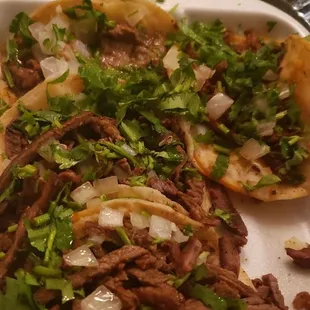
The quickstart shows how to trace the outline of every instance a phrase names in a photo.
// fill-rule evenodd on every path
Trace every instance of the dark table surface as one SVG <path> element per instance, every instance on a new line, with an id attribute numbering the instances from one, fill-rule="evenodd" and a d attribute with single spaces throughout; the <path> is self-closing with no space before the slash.
<path id="1" fill-rule="evenodd" d="M 310 0 L 261 0 L 277 7 L 283 11 L 284 11 L 299 21 L 304 27 L 310 31 Z"/>

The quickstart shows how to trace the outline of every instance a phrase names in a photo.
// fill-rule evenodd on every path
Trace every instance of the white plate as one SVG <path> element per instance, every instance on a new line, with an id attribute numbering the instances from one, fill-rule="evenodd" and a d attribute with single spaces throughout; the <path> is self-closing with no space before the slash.
<path id="1" fill-rule="evenodd" d="M 294 236 L 304 241 L 310 242 L 310 199 L 300 199 L 292 201 L 269 203 L 258 203 L 244 197 L 231 194 L 235 206 L 241 213 L 247 225 L 249 232 L 249 241 L 242 254 L 242 264 L 252 279 L 267 273 L 273 273 L 278 279 L 287 304 L 292 309 L 292 300 L 299 291 L 309 291 L 310 285 L 310 270 L 303 270 L 295 266 L 290 258 L 286 256 L 284 248 L 284 241 Z M 178 19 L 185 16 L 192 20 L 212 21 L 217 18 L 221 19 L 228 27 L 254 28 L 260 34 L 266 33 L 266 21 L 276 21 L 277 25 L 270 34 L 273 38 L 284 38 L 293 33 L 298 33 L 303 36 L 307 35 L 307 30 L 291 17 L 278 9 L 257 0 L 178 0 L 166 0 L 162 5 L 167 11 L 179 3 L 176 13 Z M 33 1 L 0 0 L 0 17 L 2 30 L 0 40 L 5 38 L 8 26 L 15 14 L 22 10 L 30 12 L 41 3 L 48 2 L 43 0 Z"/>

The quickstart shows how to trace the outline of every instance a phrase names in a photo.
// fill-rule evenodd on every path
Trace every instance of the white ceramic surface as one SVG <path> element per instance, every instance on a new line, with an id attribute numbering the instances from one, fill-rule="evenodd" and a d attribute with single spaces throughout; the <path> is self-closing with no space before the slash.
<path id="1" fill-rule="evenodd" d="M 292 260 L 286 256 L 284 248 L 284 241 L 294 236 L 310 243 L 310 198 L 291 201 L 271 203 L 258 203 L 244 197 L 232 194 L 232 198 L 235 205 L 241 213 L 249 229 L 249 241 L 242 254 L 242 261 L 244 268 L 253 279 L 267 273 L 273 273 L 278 279 L 288 305 L 292 309 L 291 303 L 295 295 L 301 291 L 310 291 L 310 270 L 306 271 L 298 268 L 292 264 Z M 219 17 L 228 27 L 254 28 L 261 34 L 266 33 L 266 21 L 277 21 L 277 25 L 270 34 L 274 38 L 283 38 L 292 33 L 307 34 L 307 30 L 288 15 L 273 7 L 257 0 L 211 0 L 167 0 L 161 5 L 168 10 L 178 4 L 176 15 L 179 18 L 186 16 L 191 20 L 211 21 Z M 38 5 L 48 1 L 42 0 L 26 0 L 22 1 L 12 0 L 0 0 L 1 40 L 5 39 L 8 25 L 15 14 L 22 10 L 29 12 Z"/>

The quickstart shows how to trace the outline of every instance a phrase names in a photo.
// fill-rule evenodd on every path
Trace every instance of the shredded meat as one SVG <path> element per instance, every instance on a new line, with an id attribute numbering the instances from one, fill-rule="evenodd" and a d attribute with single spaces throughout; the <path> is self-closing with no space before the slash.
<path id="1" fill-rule="evenodd" d="M 59 139 L 72 130 L 86 124 L 93 122 L 99 118 L 90 112 L 84 112 L 80 114 L 73 117 L 67 121 L 63 123 L 61 128 L 54 128 L 46 132 L 39 137 L 24 149 L 21 153 L 16 156 L 6 168 L 0 177 L 0 192 L 4 191 L 9 184 L 11 180 L 12 176 L 12 168 L 17 165 L 24 166 L 33 160 L 34 160 L 40 147 L 49 140 L 53 138 L 55 139 Z"/>
<path id="2" fill-rule="evenodd" d="M 72 302 L 72 310 L 81 310 L 82 308 L 81 309 L 81 304 L 82 300 L 78 299 L 74 299 Z"/>
<path id="3" fill-rule="evenodd" d="M 7 126 L 5 130 L 5 143 L 6 153 L 9 159 L 10 159 L 20 154 L 28 144 L 28 142 L 23 133 L 15 129 L 12 124 L 8 126 Z"/>
<path id="4" fill-rule="evenodd" d="M 247 228 L 238 212 L 234 207 L 231 202 L 224 187 L 212 181 L 209 186 L 209 191 L 212 203 L 213 209 L 219 209 L 225 212 L 230 214 L 230 221 L 228 225 L 225 221 L 224 224 L 226 225 L 235 233 L 240 236 L 246 237 L 248 234 Z"/>
<path id="5" fill-rule="evenodd" d="M 126 310 L 126 309 L 130 310 L 137 309 L 140 303 L 138 297 L 130 290 L 125 289 L 122 285 L 122 282 L 120 281 L 116 278 L 111 278 L 106 282 L 103 284 L 116 295 L 119 297 L 122 303 L 122 309 Z"/>
<path id="6" fill-rule="evenodd" d="M 248 47 L 248 49 L 251 49 L 252 51 L 256 51 L 260 49 L 262 45 L 256 34 L 253 30 L 246 30 L 245 33 L 247 43 Z"/>
<path id="7" fill-rule="evenodd" d="M 188 241 L 181 252 L 179 244 L 175 243 L 172 244 L 172 256 L 175 262 L 176 271 L 178 276 L 183 276 L 192 270 L 196 264 L 197 259 L 200 253 L 202 248 L 202 244 L 201 243 L 196 237 L 191 237 Z"/>
<path id="8" fill-rule="evenodd" d="M 294 308 L 297 310 L 310 310 L 310 294 L 307 292 L 299 292 L 294 299 L 293 304 Z"/>
<path id="9" fill-rule="evenodd" d="M 240 258 L 238 250 L 236 246 L 235 245 L 233 238 L 227 235 L 222 236 L 219 240 L 220 260 L 221 266 L 225 269 L 232 271 L 237 275 L 239 274 L 240 266 Z"/>
<path id="10" fill-rule="evenodd" d="M 262 277 L 263 283 L 270 288 L 271 298 L 272 302 L 282 310 L 284 310 L 289 309 L 285 306 L 284 299 L 284 298 L 279 288 L 278 281 L 272 274 L 267 274 Z"/>
<path id="11" fill-rule="evenodd" d="M 91 123 L 93 130 L 98 133 L 103 137 L 106 137 L 113 141 L 116 140 L 124 140 L 116 126 L 116 121 L 113 119 L 108 117 L 102 116 L 101 116 L 96 117 L 92 118 Z"/>
<path id="12" fill-rule="evenodd" d="M 24 240 L 26 233 L 26 229 L 23 221 L 27 218 L 31 220 L 35 217 L 43 213 L 54 193 L 56 180 L 57 178 L 55 174 L 51 172 L 40 197 L 32 206 L 25 211 L 18 224 L 18 227 L 16 232 L 14 241 L 12 245 L 8 251 L 5 256 L 0 262 L 0 279 L 4 277 L 8 271 L 10 266 L 16 257 L 16 253 Z"/>
<path id="13" fill-rule="evenodd" d="M 208 307 L 207 307 L 201 302 L 197 300 L 191 299 L 187 299 L 180 309 L 181 310 L 212 310 Z"/>
<path id="14" fill-rule="evenodd" d="M 161 35 L 154 35 L 151 37 L 135 28 L 125 24 L 118 24 L 119 25 L 105 33 L 101 40 L 102 54 L 102 62 L 105 66 L 112 67 L 124 67 L 130 65 L 141 67 L 147 66 L 151 62 L 155 64 L 159 61 L 159 56 L 165 52 L 164 39 Z"/>
<path id="15" fill-rule="evenodd" d="M 260 297 L 256 296 L 252 297 L 244 298 L 243 301 L 247 303 L 249 305 L 260 305 L 265 303 L 264 299 Z"/>
<path id="16" fill-rule="evenodd" d="M 7 233 L 1 233 L 0 236 L 0 251 L 7 252 L 11 246 L 14 240 L 14 235 L 13 233 L 9 233 L 5 232 Z"/>
<path id="17" fill-rule="evenodd" d="M 218 281 L 220 282 L 216 282 L 212 287 L 213 291 L 218 295 L 224 298 L 233 298 L 235 299 L 240 298 L 240 295 L 237 289 L 230 286 L 230 285 L 223 281 Z"/>
<path id="18" fill-rule="evenodd" d="M 82 177 L 74 172 L 73 170 L 67 170 L 62 172 L 58 175 L 60 180 L 66 182 L 71 182 L 77 185 L 81 184 L 82 180 Z"/>
<path id="19" fill-rule="evenodd" d="M 91 268 L 86 268 L 73 274 L 68 276 L 68 279 L 71 281 L 74 288 L 82 287 L 86 283 L 94 277 L 103 276 L 111 271 L 121 264 L 126 263 L 144 255 L 147 253 L 147 250 L 137 246 L 123 246 L 123 247 L 110 253 L 98 260 L 99 266 Z"/>
<path id="20" fill-rule="evenodd" d="M 45 289 L 47 288 L 41 288 L 34 293 L 34 300 L 40 304 L 44 305 L 53 300 L 59 296 L 60 291 Z"/>
<path id="21" fill-rule="evenodd" d="M 60 310 L 60 306 L 59 305 L 55 305 L 48 310 Z M 78 309 L 71 307 L 75 310 L 79 310 Z M 73 305 L 74 307 L 74 302 Z"/>
<path id="22" fill-rule="evenodd" d="M 131 268 L 127 270 L 127 275 L 132 276 L 141 282 L 141 283 L 152 286 L 156 286 L 164 283 L 168 281 L 168 276 L 165 274 L 155 269 L 143 270 L 136 268 Z"/>
<path id="23" fill-rule="evenodd" d="M 15 85 L 15 86 L 18 90 L 22 92 L 27 91 L 33 88 L 43 81 L 43 77 L 39 63 L 35 60 L 33 59 L 29 59 L 25 64 L 25 66 L 21 66 L 14 64 L 10 64 L 8 67 L 11 74 L 13 78 Z"/>
<path id="24" fill-rule="evenodd" d="M 178 292 L 175 288 L 169 285 L 161 285 L 157 287 L 142 287 L 132 290 L 139 298 L 141 303 L 146 305 L 155 306 L 159 310 L 167 310 L 165 309 L 173 310 L 179 310 L 184 302 L 184 296 Z"/>
<path id="25" fill-rule="evenodd" d="M 160 191 L 160 192 L 169 196 L 176 196 L 178 192 L 178 190 L 174 184 L 171 180 L 162 180 L 157 177 L 153 177 L 149 178 L 147 186 L 149 186 Z"/>
<path id="26" fill-rule="evenodd" d="M 177 145 L 176 148 L 177 152 L 181 154 L 183 159 L 176 167 L 173 172 L 174 181 L 177 182 L 179 181 L 180 176 L 182 169 L 185 165 L 187 162 L 187 155 L 183 148 L 179 145 Z"/>
<path id="27" fill-rule="evenodd" d="M 267 304 L 262 304 L 258 305 L 249 305 L 247 306 L 247 310 L 279 310 L 279 308 L 273 305 Z"/>
<path id="28" fill-rule="evenodd" d="M 304 248 L 300 250 L 296 250 L 288 248 L 286 248 L 286 253 L 293 259 L 296 264 L 303 268 L 310 268 L 310 246 L 306 247 L 308 248 Z"/>

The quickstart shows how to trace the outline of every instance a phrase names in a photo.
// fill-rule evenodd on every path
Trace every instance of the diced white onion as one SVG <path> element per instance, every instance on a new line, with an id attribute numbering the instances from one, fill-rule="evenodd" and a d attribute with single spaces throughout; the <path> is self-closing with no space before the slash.
<path id="1" fill-rule="evenodd" d="M 92 293 L 82 300 L 81 305 L 81 310 L 106 310 L 104 309 L 111 310 L 121 310 L 122 308 L 122 304 L 119 298 L 109 290 L 103 285 L 101 285 Z"/>
<path id="2" fill-rule="evenodd" d="M 118 227 L 123 226 L 123 222 L 124 212 L 119 210 L 113 209 L 107 207 L 103 207 L 100 211 L 99 218 L 98 222 L 100 226 L 107 227 Z"/>
<path id="3" fill-rule="evenodd" d="M 113 167 L 113 171 L 114 173 L 117 177 L 119 181 L 122 180 L 124 180 L 130 177 L 129 173 L 120 167 L 121 166 L 116 165 Z"/>
<path id="4" fill-rule="evenodd" d="M 279 90 L 280 90 L 279 98 L 282 100 L 289 98 L 291 94 L 290 91 L 289 85 L 285 84 L 280 84 Z"/>
<path id="5" fill-rule="evenodd" d="M 265 113 L 268 107 L 268 103 L 266 99 L 264 98 L 260 98 L 258 97 L 254 99 L 254 105 L 257 107 L 259 111 L 264 113 L 264 111 Z"/>
<path id="6" fill-rule="evenodd" d="M 70 195 L 73 200 L 78 203 L 82 205 L 93 198 L 98 196 L 98 194 L 90 182 L 86 182 L 77 188 L 73 191 L 72 191 Z"/>
<path id="7" fill-rule="evenodd" d="M 87 239 L 90 241 L 94 243 L 95 244 L 102 244 L 105 240 L 104 236 L 100 235 L 94 235 L 92 236 L 91 236 Z"/>
<path id="8" fill-rule="evenodd" d="M 174 226 L 172 240 L 177 241 L 175 242 L 180 243 L 187 242 L 189 238 L 189 236 L 184 235 L 178 227 L 173 223 L 175 227 Z"/>
<path id="9" fill-rule="evenodd" d="M 136 156 L 137 154 L 128 144 L 124 143 L 125 144 L 122 144 L 121 148 L 130 155 L 132 156 Z"/>
<path id="10" fill-rule="evenodd" d="M 94 198 L 92 199 L 88 201 L 87 200 L 86 207 L 89 208 L 94 208 L 98 206 L 102 203 L 102 200 L 99 198 Z"/>
<path id="11" fill-rule="evenodd" d="M 273 81 L 279 80 L 277 79 L 279 78 L 278 74 L 277 74 L 270 69 L 265 73 L 264 77 L 263 75 L 263 80 L 272 82 Z"/>
<path id="12" fill-rule="evenodd" d="M 170 240 L 172 235 L 172 223 L 168 220 L 158 216 L 154 215 L 152 215 L 150 219 L 150 225 L 149 234 L 154 238 L 158 238 L 168 240 Z"/>
<path id="13" fill-rule="evenodd" d="M 257 131 L 258 135 L 262 137 L 265 136 L 271 136 L 273 134 L 274 130 L 273 130 L 276 124 L 275 122 L 262 122 L 257 125 Z"/>
<path id="14" fill-rule="evenodd" d="M 150 222 L 149 217 L 143 215 L 136 212 L 130 212 L 130 218 L 131 224 L 135 227 L 139 229 L 143 229 L 148 227 L 150 226 Z"/>
<path id="15" fill-rule="evenodd" d="M 80 247 L 79 247 L 74 250 L 63 256 L 63 258 L 67 265 L 72 266 L 80 266 L 91 267 L 95 267 L 99 265 L 97 259 L 89 248 L 88 246 L 84 245 Z"/>
<path id="16" fill-rule="evenodd" d="M 50 48 L 56 45 L 56 39 L 52 31 L 53 30 L 46 30 L 41 32 L 40 32 L 38 36 L 38 42 L 43 53 L 47 55 L 53 55 L 53 53 Z M 49 40 L 48 42 L 49 42 L 48 46 L 46 45 L 46 41 Z"/>
<path id="17" fill-rule="evenodd" d="M 69 29 L 70 23 L 69 24 L 69 19 L 63 14 L 57 14 L 56 16 L 52 18 L 48 24 L 46 26 L 47 29 L 52 29 L 52 25 L 56 25 L 61 29 Z"/>
<path id="18" fill-rule="evenodd" d="M 93 185 L 95 189 L 98 193 L 100 195 L 107 195 L 115 193 L 118 191 L 118 180 L 116 176 L 112 176 L 102 179 L 94 180 Z"/>
<path id="19" fill-rule="evenodd" d="M 296 250 L 300 250 L 308 247 L 308 245 L 307 243 L 302 241 L 295 237 L 293 237 L 286 241 L 285 242 L 285 248 L 288 248 Z"/>
<path id="20" fill-rule="evenodd" d="M 251 161 L 259 158 L 269 153 L 270 149 L 268 145 L 258 143 L 256 140 L 251 138 L 244 144 L 240 150 L 240 155 L 244 157 L 246 159 Z"/>
<path id="21" fill-rule="evenodd" d="M 214 70 L 213 70 L 208 67 L 204 65 L 200 65 L 194 69 L 194 73 L 197 81 L 197 88 L 198 92 L 202 88 L 206 81 L 207 80 L 211 78 L 214 73 Z"/>
<path id="22" fill-rule="evenodd" d="M 28 27 L 30 32 L 32 36 L 35 40 L 39 41 L 40 37 L 40 33 L 44 32 L 46 31 L 45 26 L 43 23 L 37 22 L 32 24 Z"/>
<path id="23" fill-rule="evenodd" d="M 216 120 L 222 116 L 231 106 L 233 104 L 234 100 L 222 93 L 218 93 L 214 96 L 207 102 L 206 107 L 207 112 L 211 119 Z"/>
<path id="24" fill-rule="evenodd" d="M 197 135 L 202 135 L 206 134 L 207 130 L 208 130 L 206 126 L 201 124 L 199 124 L 195 126 L 196 131 Z"/>
<path id="25" fill-rule="evenodd" d="M 68 64 L 65 60 L 60 60 L 54 57 L 48 57 L 40 62 L 40 65 L 44 76 L 46 80 L 52 80 L 56 79 L 65 73 L 68 69 Z"/>
<path id="26" fill-rule="evenodd" d="M 32 46 L 32 52 L 36 60 L 40 62 L 46 58 L 46 54 L 44 54 L 39 44 L 40 43 L 37 43 Z"/>
<path id="27" fill-rule="evenodd" d="M 88 48 L 82 41 L 78 40 L 74 40 L 74 42 L 72 44 L 73 51 L 82 55 L 82 56 L 89 57 L 90 57 L 90 50 L 89 52 Z"/>
<path id="28" fill-rule="evenodd" d="M 210 253 L 206 251 L 205 251 L 201 253 L 200 254 L 197 259 L 196 264 L 198 266 L 202 264 L 206 263 L 207 257 L 208 257 Z"/>
<path id="29" fill-rule="evenodd" d="M 170 76 L 173 72 L 174 71 L 179 68 L 179 59 L 178 54 L 179 56 L 179 50 L 177 46 L 173 45 L 166 54 L 163 59 L 163 63 L 164 67 L 167 71 L 168 76 Z"/>
<path id="30" fill-rule="evenodd" d="M 129 25 L 133 27 L 135 26 L 144 18 L 145 14 L 144 10 L 141 8 L 137 8 L 136 10 L 130 13 L 126 16 L 125 15 L 125 20 L 127 21 Z"/>

